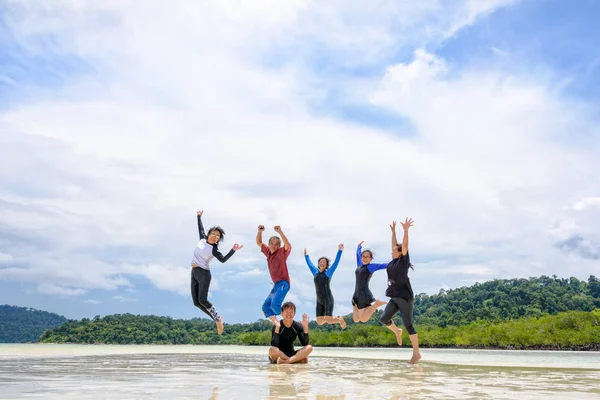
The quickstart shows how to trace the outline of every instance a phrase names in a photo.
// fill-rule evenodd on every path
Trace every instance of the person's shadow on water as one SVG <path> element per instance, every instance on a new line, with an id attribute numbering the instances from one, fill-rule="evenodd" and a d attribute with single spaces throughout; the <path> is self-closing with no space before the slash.
<path id="1" fill-rule="evenodd" d="M 318 394 L 317 393 L 316 400 L 341 400 L 345 399 L 345 395 L 328 395 Z"/>
<path id="2" fill-rule="evenodd" d="M 211 396 L 207 399 L 212 400 L 218 400 L 218 386 L 214 386 L 212 390 Z"/>
<path id="3" fill-rule="evenodd" d="M 423 367 L 417 364 L 409 365 L 409 370 L 406 375 L 411 384 L 406 386 L 410 388 L 410 393 L 406 393 L 403 389 L 403 393 L 392 393 L 390 400 L 405 400 L 409 399 L 416 394 L 420 393 L 421 389 L 422 381 L 421 383 L 422 377 Z"/>
<path id="4" fill-rule="evenodd" d="M 269 364 L 267 368 L 269 384 L 269 395 L 268 399 L 291 398 L 300 397 L 307 398 L 310 391 L 310 385 L 308 379 L 302 379 L 306 376 L 307 370 L 307 364 Z"/>

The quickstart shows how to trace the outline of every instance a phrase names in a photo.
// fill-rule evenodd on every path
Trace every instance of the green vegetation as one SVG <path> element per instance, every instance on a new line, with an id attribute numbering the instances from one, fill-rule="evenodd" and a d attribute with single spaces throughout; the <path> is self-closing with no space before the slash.
<path id="1" fill-rule="evenodd" d="M 64 324 L 67 320 L 65 317 L 52 313 L 29 308 L 6 305 L 0 305 L 0 343 L 15 343 L 36 342 L 42 333 L 47 330 Z"/>
<path id="2" fill-rule="evenodd" d="M 239 324 L 225 325 L 225 333 L 221 336 L 217 335 L 213 322 L 206 319 L 198 320 L 174 320 L 168 317 L 142 316 L 124 314 L 79 321 L 71 321 L 61 326 L 45 332 L 39 342 L 57 343 L 158 344 L 215 344 L 270 345 L 270 322 L 264 321 L 243 325 Z M 600 308 L 590 312 L 572 311 L 540 317 L 533 317 L 499 323 L 476 322 L 460 327 L 441 327 L 426 325 L 418 328 L 421 347 L 507 348 L 530 349 L 577 349 L 600 350 Z M 326 330 L 313 324 L 310 333 L 311 343 L 315 346 L 344 347 L 397 347 L 394 335 L 385 327 L 372 324 L 354 324 L 343 330 Z M 410 347 L 408 335 L 404 331 L 403 344 Z"/>
<path id="3" fill-rule="evenodd" d="M 595 276 L 590 276 L 587 283 L 576 278 L 560 279 L 555 276 L 551 277 L 543 276 L 539 278 L 500 280 L 494 280 L 468 287 L 445 291 L 442 289 L 438 295 L 429 296 L 425 294 L 419 294 L 415 299 L 414 313 L 417 324 L 437 325 L 441 327 L 466 325 L 476 321 L 500 322 L 525 317 L 533 317 L 573 310 L 590 311 L 600 307 L 600 283 Z"/>
<path id="4" fill-rule="evenodd" d="M 587 282 L 575 278 L 561 279 L 542 276 L 538 278 L 503 280 L 496 280 L 466 288 L 445 291 L 433 296 L 421 294 L 415 298 L 415 319 L 422 347 L 507 348 L 532 349 L 577 349 L 600 350 L 600 282 L 592 275 Z M 251 324 L 226 324 L 224 335 L 218 336 L 213 322 L 207 319 L 179 320 L 163 317 L 125 314 L 72 321 L 45 332 L 40 338 L 40 342 L 64 343 L 157 344 L 218 344 L 269 345 L 271 323 L 265 319 Z M 394 335 L 379 323 L 380 310 L 365 324 L 354 324 L 349 316 L 345 316 L 349 328 L 341 330 L 338 325 L 317 325 L 313 320 L 310 324 L 311 343 L 316 346 L 369 347 L 397 346 Z M 410 346 L 408 335 L 404 332 L 403 345 Z M 396 325 L 401 326 L 401 317 L 395 316 Z"/>
<path id="5" fill-rule="evenodd" d="M 271 329 L 272 324 L 266 320 L 260 321 L 250 324 L 225 324 L 225 333 L 221 336 L 217 335 L 214 321 L 207 319 L 177 320 L 169 317 L 149 316 L 143 316 L 128 314 L 116 314 L 101 318 L 97 316 L 92 320 L 70 321 L 59 327 L 46 331 L 40 338 L 40 342 L 53 343 L 96 343 L 121 344 L 242 344 L 240 337 L 245 334 L 265 332 Z"/>

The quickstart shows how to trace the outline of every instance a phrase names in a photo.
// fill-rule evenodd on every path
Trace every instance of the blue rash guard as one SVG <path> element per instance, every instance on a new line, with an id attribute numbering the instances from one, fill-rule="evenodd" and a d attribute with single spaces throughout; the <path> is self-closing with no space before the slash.
<path id="1" fill-rule="evenodd" d="M 332 265 L 327 269 L 322 272 L 312 263 L 308 255 L 305 255 L 306 262 L 310 270 L 314 277 L 314 281 L 317 299 L 316 310 L 316 316 L 332 316 L 334 303 L 334 299 L 331 292 L 330 283 L 333 274 L 337 268 L 342 254 L 342 250 L 338 250 L 336 257 Z"/>
<path id="2" fill-rule="evenodd" d="M 376 300 L 369 288 L 369 283 L 373 273 L 378 270 L 385 269 L 388 264 L 384 264 L 372 263 L 364 265 L 362 263 L 362 246 L 358 245 L 356 254 L 357 262 L 357 267 L 355 271 L 356 282 L 355 285 L 355 289 L 352 300 L 352 304 L 357 306 L 358 309 L 362 309 L 371 305 Z"/>

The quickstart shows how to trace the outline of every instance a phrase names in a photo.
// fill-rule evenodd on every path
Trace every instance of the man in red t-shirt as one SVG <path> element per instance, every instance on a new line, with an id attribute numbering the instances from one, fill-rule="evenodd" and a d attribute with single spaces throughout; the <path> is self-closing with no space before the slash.
<path id="1" fill-rule="evenodd" d="M 262 307 L 265 316 L 271 320 L 275 326 L 279 327 L 280 323 L 277 317 L 281 312 L 281 307 L 286 295 L 290 288 L 290 280 L 286 261 L 291 251 L 291 245 L 279 225 L 275 226 L 274 230 L 282 237 L 274 236 L 270 238 L 267 247 L 262 241 L 262 233 L 265 229 L 264 225 L 259 225 L 256 238 L 256 242 L 267 259 L 269 272 L 274 285 Z M 281 240 L 283 240 L 284 247 L 281 247 Z"/>

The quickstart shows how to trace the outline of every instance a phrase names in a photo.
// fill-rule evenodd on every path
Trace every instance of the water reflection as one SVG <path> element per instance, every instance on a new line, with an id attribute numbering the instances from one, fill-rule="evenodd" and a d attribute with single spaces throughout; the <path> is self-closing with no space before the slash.
<path id="1" fill-rule="evenodd" d="M 269 383 L 269 399 L 302 398 L 308 398 L 311 389 L 308 364 L 288 364 L 286 365 L 272 364 L 267 365 L 267 372 Z"/>
<path id="2" fill-rule="evenodd" d="M 209 396 L 209 400 L 218 400 L 218 386 L 214 386 L 212 390 L 212 393 L 210 397 Z"/>
<path id="3" fill-rule="evenodd" d="M 456 365 L 425 362 L 412 366 L 403 361 L 384 359 L 366 359 L 335 357 L 313 357 L 308 364 L 280 365 L 268 363 L 264 354 L 209 354 L 145 353 L 140 354 L 76 355 L 72 356 L 0 358 L 0 399 L 31 398 L 74 400 L 106 398 L 117 399 L 147 398 L 160 399 L 230 399 L 235 398 L 266 399 L 379 399 L 410 400 L 427 398 L 493 399 L 500 398 L 557 399 L 583 399 L 600 398 L 600 368 L 575 370 L 539 367 Z M 597 360 L 593 354 L 585 356 L 590 360 Z"/>

